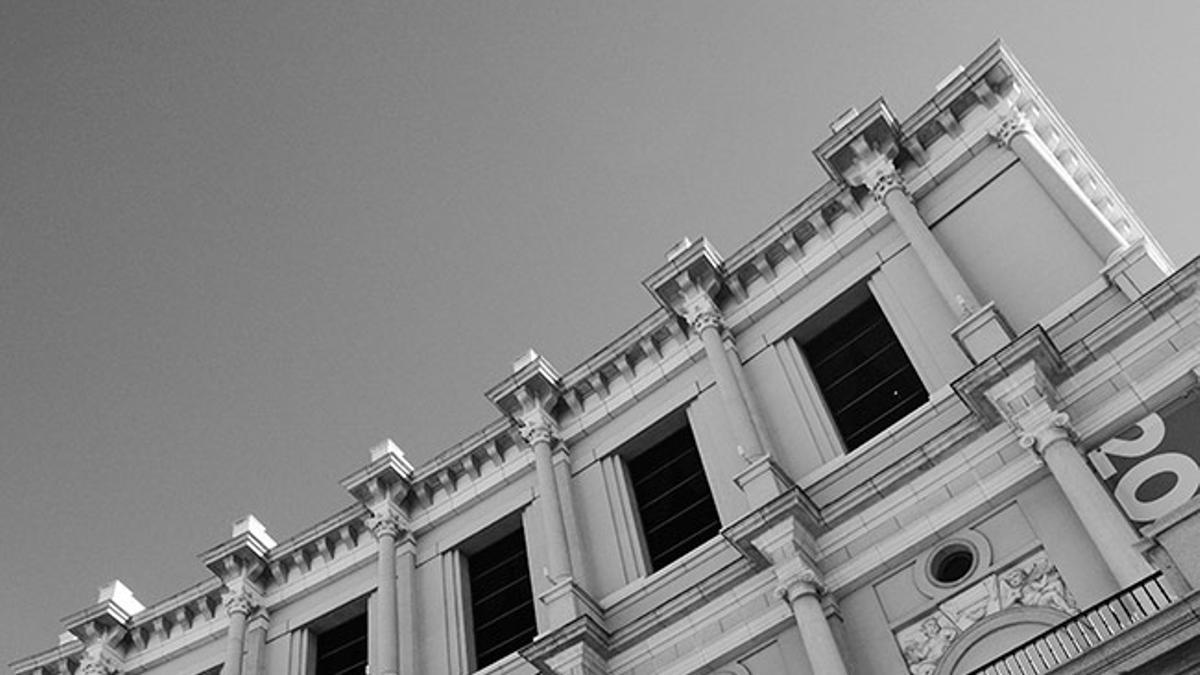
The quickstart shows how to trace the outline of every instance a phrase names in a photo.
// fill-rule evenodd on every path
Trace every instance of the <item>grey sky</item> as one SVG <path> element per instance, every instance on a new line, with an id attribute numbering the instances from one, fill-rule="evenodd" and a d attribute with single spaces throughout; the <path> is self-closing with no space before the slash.
<path id="1" fill-rule="evenodd" d="M 563 370 L 585 358 L 654 307 L 639 283 L 676 239 L 704 234 L 729 253 L 822 183 L 812 152 L 838 113 L 883 95 L 902 118 L 928 97 L 941 77 L 1003 36 L 1177 263 L 1200 253 L 1193 214 L 1198 168 L 1196 3 L 980 2 L 729 3 L 395 2 L 360 3 L 64 2 L 8 0 L 0 12 L 0 663 L 53 645 L 59 618 L 94 601 L 95 587 L 118 576 L 147 604 L 205 576 L 195 554 L 227 536 L 229 521 L 252 511 L 281 539 L 350 502 L 336 480 L 365 463 L 369 446 L 389 436 L 419 463 L 496 416 L 482 396 L 523 349 L 534 346 Z"/>

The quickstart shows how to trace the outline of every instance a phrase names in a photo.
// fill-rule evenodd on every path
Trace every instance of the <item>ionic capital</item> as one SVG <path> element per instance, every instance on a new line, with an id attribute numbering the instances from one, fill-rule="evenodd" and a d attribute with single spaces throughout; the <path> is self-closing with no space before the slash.
<path id="1" fill-rule="evenodd" d="M 240 614 L 244 617 L 247 616 L 257 608 L 258 604 L 248 593 L 242 592 L 231 592 L 225 595 L 223 604 L 227 613 L 231 616 L 235 614 Z"/>
<path id="2" fill-rule="evenodd" d="M 1070 424 L 1070 419 L 1068 414 L 1061 412 L 1057 412 L 1047 417 L 1039 424 L 1022 432 L 1019 439 L 1020 446 L 1035 452 L 1039 457 L 1043 457 L 1047 448 L 1056 443 L 1062 441 L 1074 443 L 1076 439 L 1076 435 Z"/>
<path id="3" fill-rule="evenodd" d="M 368 517 L 365 522 L 368 527 L 377 540 L 387 537 L 391 537 L 394 542 L 405 528 L 399 514 L 386 510 L 375 514 Z"/>
<path id="4" fill-rule="evenodd" d="M 1019 109 L 1014 107 L 1008 114 L 1004 116 L 994 129 L 990 133 L 1000 147 L 1005 148 L 1010 147 L 1012 141 L 1020 134 L 1032 134 L 1034 130 L 1032 124 L 1026 115 Z"/>
<path id="5" fill-rule="evenodd" d="M 826 589 L 823 579 L 819 573 L 801 560 L 797 559 L 776 569 L 776 574 L 778 581 L 775 591 L 776 596 L 789 602 L 794 602 L 806 595 L 811 595 L 819 598 L 824 595 Z"/>

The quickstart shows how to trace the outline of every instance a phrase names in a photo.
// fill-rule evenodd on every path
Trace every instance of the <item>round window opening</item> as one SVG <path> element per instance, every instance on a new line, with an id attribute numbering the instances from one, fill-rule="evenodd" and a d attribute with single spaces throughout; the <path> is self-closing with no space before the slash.
<path id="1" fill-rule="evenodd" d="M 976 562 L 976 556 L 973 548 L 964 543 L 956 542 L 941 549 L 931 558 L 929 567 L 930 575 L 935 582 L 942 585 L 948 585 L 956 583 L 968 577 L 974 570 Z"/>

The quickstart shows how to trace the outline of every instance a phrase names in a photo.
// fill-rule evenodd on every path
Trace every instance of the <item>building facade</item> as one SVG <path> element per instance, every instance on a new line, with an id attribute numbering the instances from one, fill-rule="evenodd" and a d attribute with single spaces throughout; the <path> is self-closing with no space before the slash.
<path id="1" fill-rule="evenodd" d="M 17 675 L 120 673 L 155 675 L 513 674 L 936 675 L 987 673 L 1194 672 L 1200 662 L 1200 427 L 1200 261 L 1176 269 L 1017 61 L 998 43 L 942 83 L 931 99 L 902 121 L 882 101 L 840 117 L 814 155 L 830 176 L 825 184 L 727 258 L 704 240 L 681 242 L 643 283 L 658 308 L 582 364 L 561 373 L 532 351 L 487 393 L 499 419 L 417 468 L 389 441 L 371 450 L 368 463 L 342 480 L 352 505 L 286 540 L 275 541 L 252 516 L 236 522 L 230 538 L 202 554 L 207 580 L 145 607 L 118 581 L 103 588 L 97 603 L 67 617 L 59 646 L 13 663 Z"/>

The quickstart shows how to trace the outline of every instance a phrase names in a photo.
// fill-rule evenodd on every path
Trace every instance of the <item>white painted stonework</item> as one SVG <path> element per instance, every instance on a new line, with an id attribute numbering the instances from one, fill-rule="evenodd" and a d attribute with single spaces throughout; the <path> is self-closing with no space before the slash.
<path id="1" fill-rule="evenodd" d="M 968 672 L 1061 621 L 1093 617 L 1099 602 L 1157 601 L 1071 655 L 1058 672 L 1128 672 L 1156 658 L 1200 653 L 1199 547 L 1200 434 L 1169 433 L 1200 387 L 1200 261 L 1176 268 L 1010 52 L 997 43 L 945 79 L 930 100 L 901 120 L 882 102 L 844 114 L 814 155 L 829 177 L 775 223 L 747 226 L 747 243 L 726 257 L 703 238 L 683 239 L 643 281 L 654 309 L 585 361 L 561 373 L 532 349 L 487 393 L 498 418 L 417 467 L 390 440 L 378 444 L 342 480 L 347 506 L 303 531 L 277 539 L 251 515 L 236 522 L 227 538 L 200 554 L 207 580 L 144 606 L 120 581 L 107 586 L 94 603 L 64 618 L 67 638 L 12 665 L 16 675 L 69 673 L 313 675 L 322 632 L 348 618 L 365 617 L 373 675 L 460 675 L 476 668 L 469 561 L 500 532 L 523 532 L 536 635 L 478 673 L 920 675 Z M 805 353 L 807 344 L 864 298 L 874 299 L 898 346 L 884 357 L 864 351 L 850 374 L 857 396 L 900 390 L 872 374 L 871 358 L 905 359 L 928 398 L 849 453 L 826 396 Z M 629 462 L 687 427 L 719 522 L 672 561 L 653 567 Z M 929 575 L 938 550 L 956 542 L 972 554 L 960 577 L 944 583 Z"/>

